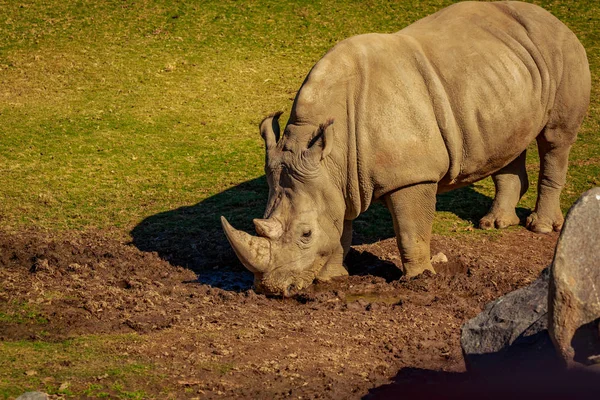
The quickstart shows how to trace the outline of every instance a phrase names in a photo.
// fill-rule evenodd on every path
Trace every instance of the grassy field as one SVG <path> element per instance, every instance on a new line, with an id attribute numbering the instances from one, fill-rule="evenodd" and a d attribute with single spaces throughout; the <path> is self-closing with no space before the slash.
<path id="1" fill-rule="evenodd" d="M 293 96 L 312 65 L 336 42 L 351 35 L 373 31 L 390 33 L 452 2 L 448 1 L 401 2 L 257 2 L 91 1 L 53 2 L 32 1 L 16 2 L 0 1 L 0 165 L 2 184 L 0 191 L 0 219 L 5 230 L 33 226 L 51 229 L 115 228 L 125 234 L 145 217 L 183 206 L 193 205 L 263 174 L 263 147 L 256 125 L 265 114 L 279 109 L 289 111 Z M 594 1 L 539 1 L 574 30 L 588 51 L 594 82 L 592 105 L 572 155 L 569 182 L 563 197 L 562 207 L 566 210 L 582 191 L 600 183 L 598 73 L 600 61 L 598 9 Z M 494 188 L 488 179 L 461 193 L 442 197 L 435 231 L 442 232 L 451 225 L 467 226 L 482 215 Z M 261 214 L 266 198 L 265 182 L 258 180 L 245 200 L 243 213 Z M 537 157 L 532 150 L 529 160 L 532 189 L 537 179 Z M 534 205 L 536 190 L 530 190 L 520 205 L 529 209 Z M 217 224 L 217 212 L 205 221 Z M 464 206 L 463 196 L 474 200 Z"/>
<path id="2" fill-rule="evenodd" d="M 146 235 L 164 231 L 187 235 L 205 225 L 217 232 L 221 213 L 244 225 L 261 215 L 268 195 L 263 173 L 264 149 L 256 124 L 268 113 L 283 109 L 285 122 L 295 93 L 313 64 L 336 42 L 352 35 L 369 32 L 393 32 L 454 1 L 289 1 L 197 1 L 140 0 L 82 1 L 0 0 L 0 228 L 13 231 L 34 227 L 52 231 L 103 229 L 126 240 L 142 222 L 154 217 Z M 588 52 L 593 82 L 591 107 L 571 155 L 568 183 L 561 200 L 565 212 L 583 191 L 600 184 L 600 8 L 598 1 L 535 1 L 565 22 L 576 33 Z M 19 390 L 38 385 L 39 376 L 14 375 L 1 367 L 23 361 L 36 364 L 36 355 L 62 353 L 67 359 L 98 360 L 91 370 L 75 365 L 70 374 L 99 374 L 109 369 L 127 382 L 142 373 L 148 374 L 152 367 L 141 364 L 123 365 L 118 356 L 108 351 L 111 341 L 86 336 L 79 341 L 41 345 L 34 342 L 0 343 L 0 383 L 11 382 L 8 389 L 0 387 L 0 397 L 14 396 Z M 462 190 L 440 196 L 434 230 L 440 234 L 470 230 L 490 204 L 494 186 L 489 178 Z M 385 237 L 392 233 L 391 222 L 368 224 L 373 217 L 389 218 L 377 207 L 357 225 L 357 230 L 370 238 Z M 528 156 L 531 189 L 520 204 L 522 216 L 535 205 L 538 159 L 534 147 Z M 139 393 L 117 387 L 110 392 L 127 398 L 145 397 Z M 159 218 L 179 209 L 190 211 L 177 218 Z M 101 388 L 90 387 L 90 395 L 101 397 Z M 56 386 L 53 392 L 69 394 L 68 389 Z M 23 318 L 36 318 L 25 309 Z M 0 324 L 4 319 L 17 317 L 0 315 Z"/>

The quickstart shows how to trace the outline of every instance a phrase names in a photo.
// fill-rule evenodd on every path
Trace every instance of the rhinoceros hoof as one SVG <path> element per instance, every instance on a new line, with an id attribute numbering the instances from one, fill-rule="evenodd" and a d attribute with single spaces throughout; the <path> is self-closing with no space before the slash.
<path id="1" fill-rule="evenodd" d="M 348 276 L 347 269 L 343 265 L 339 264 L 327 264 L 319 273 L 316 278 L 319 281 L 325 282 L 330 280 L 333 278 L 344 276 Z"/>
<path id="2" fill-rule="evenodd" d="M 491 212 L 484 216 L 479 222 L 479 228 L 486 230 L 495 228 L 502 229 L 511 226 L 519 224 L 520 220 L 514 211 L 510 212 L 499 212 L 497 211 Z"/>
<path id="3" fill-rule="evenodd" d="M 536 233 L 549 233 L 553 231 L 560 231 L 563 225 L 564 219 L 561 215 L 553 220 L 549 218 L 540 216 L 537 212 L 532 212 L 528 217 L 526 223 L 526 228 Z"/>
<path id="4" fill-rule="evenodd" d="M 426 271 L 430 271 L 432 274 L 436 274 L 435 270 L 431 264 L 424 266 L 404 266 L 403 268 L 403 272 L 404 272 L 403 276 L 407 278 L 412 278 L 417 276 L 420 275 Z"/>

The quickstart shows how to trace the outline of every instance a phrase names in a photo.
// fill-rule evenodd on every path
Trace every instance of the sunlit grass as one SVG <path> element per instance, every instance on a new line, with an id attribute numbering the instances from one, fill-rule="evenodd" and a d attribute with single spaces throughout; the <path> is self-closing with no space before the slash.
<path id="1" fill-rule="evenodd" d="M 209 2 L 142 1 L 13 2 L 0 0 L 0 168 L 3 177 L 0 192 L 0 220 L 4 229 L 37 226 L 53 229 L 76 229 L 116 227 L 124 234 L 146 217 L 201 201 L 263 174 L 263 149 L 256 125 L 264 115 L 276 110 L 289 112 L 294 94 L 313 64 L 336 42 L 351 35 L 368 32 L 392 32 L 452 2 L 448 1 L 399 2 L 293 2 L 267 1 L 242 3 L 229 1 Z M 599 183 L 599 130 L 598 73 L 600 62 L 598 8 L 595 2 L 543 1 L 539 3 L 554 13 L 576 32 L 588 51 L 594 86 L 591 109 L 573 151 L 569 179 L 561 202 L 565 211 L 583 191 Z M 446 209 L 452 198 L 443 196 L 435 230 L 443 233 L 454 226 L 467 227 L 484 212 L 494 189 L 490 180 L 485 180 L 470 188 L 484 197 L 459 215 Z M 538 162 L 533 150 L 528 159 L 532 187 L 520 207 L 534 207 Z M 218 225 L 217 214 L 208 219 Z"/>

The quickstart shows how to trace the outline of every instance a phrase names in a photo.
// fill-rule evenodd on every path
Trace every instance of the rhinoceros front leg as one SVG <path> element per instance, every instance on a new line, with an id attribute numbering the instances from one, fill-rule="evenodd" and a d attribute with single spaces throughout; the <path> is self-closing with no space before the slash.
<path id="1" fill-rule="evenodd" d="M 343 250 L 343 258 L 345 259 L 350 249 L 352 241 L 352 220 L 344 220 L 344 226 L 342 235 L 341 240 L 341 242 Z"/>
<path id="2" fill-rule="evenodd" d="M 397 242 L 403 265 L 403 271 L 406 277 L 416 276 L 426 270 L 434 271 L 430 261 L 430 245 L 431 233 L 435 210 L 437 184 L 427 183 L 402 188 L 383 197 L 387 207 L 392 215 Z"/>
<path id="3" fill-rule="evenodd" d="M 348 274 L 347 269 L 343 263 L 344 260 L 350 249 L 352 238 L 352 220 L 345 220 L 343 231 L 340 242 L 342 248 L 337 253 L 333 254 L 327 263 L 317 275 L 317 280 L 322 281 L 328 281 L 333 278 L 341 276 L 347 276 Z"/>
<path id="4" fill-rule="evenodd" d="M 496 173 L 492 175 L 495 186 L 496 194 L 492 205 L 488 213 L 478 222 L 481 229 L 504 228 L 519 224 L 520 220 L 515 211 L 516 205 L 527 190 L 529 184 L 526 169 L 526 150 L 516 158 L 516 159 Z"/>

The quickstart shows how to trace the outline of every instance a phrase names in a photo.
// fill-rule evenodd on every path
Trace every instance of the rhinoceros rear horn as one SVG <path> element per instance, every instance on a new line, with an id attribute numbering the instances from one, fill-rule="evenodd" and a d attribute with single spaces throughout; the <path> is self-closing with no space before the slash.
<path id="1" fill-rule="evenodd" d="M 261 236 L 266 237 L 273 240 L 280 238 L 283 233 L 283 228 L 281 223 L 273 219 L 254 219 L 253 222 L 255 226 L 256 232 Z"/>
<path id="2" fill-rule="evenodd" d="M 279 139 L 280 135 L 280 128 L 278 120 L 282 113 L 282 111 L 279 111 L 265 118 L 260 125 L 260 130 L 262 138 L 264 139 L 267 150 L 269 150 L 275 147 Z"/>
<path id="3" fill-rule="evenodd" d="M 227 238 L 238 258 L 247 269 L 254 273 L 264 273 L 269 269 L 270 251 L 270 247 L 269 240 L 263 237 L 255 237 L 232 227 L 224 217 L 221 217 L 222 226 Z"/>

